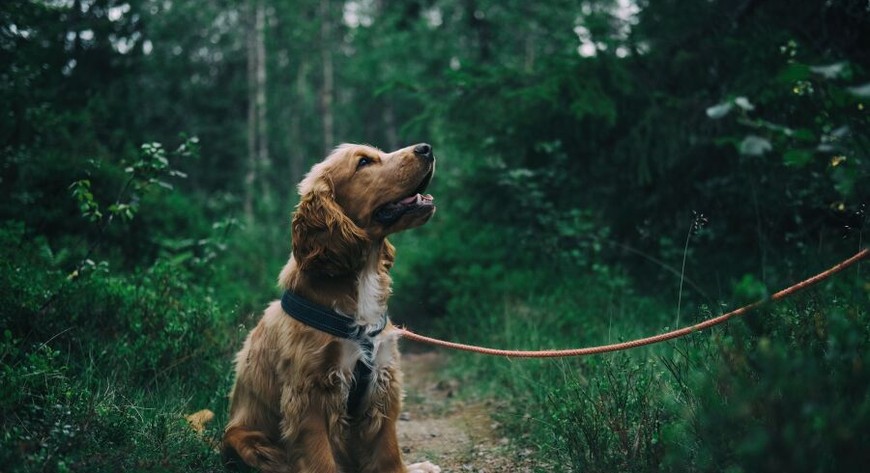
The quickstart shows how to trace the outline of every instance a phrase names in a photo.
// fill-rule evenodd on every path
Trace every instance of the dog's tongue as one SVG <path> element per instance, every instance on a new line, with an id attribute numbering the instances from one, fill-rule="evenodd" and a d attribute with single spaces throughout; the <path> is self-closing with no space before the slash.
<path id="1" fill-rule="evenodd" d="M 414 203 L 415 203 L 420 196 L 419 194 L 415 194 L 399 201 L 400 204 L 407 205 Z"/>
<path id="2" fill-rule="evenodd" d="M 397 202 L 398 205 L 405 205 L 418 204 L 423 205 L 421 204 L 432 202 L 433 198 L 431 194 L 422 195 L 418 193 L 403 199 Z"/>

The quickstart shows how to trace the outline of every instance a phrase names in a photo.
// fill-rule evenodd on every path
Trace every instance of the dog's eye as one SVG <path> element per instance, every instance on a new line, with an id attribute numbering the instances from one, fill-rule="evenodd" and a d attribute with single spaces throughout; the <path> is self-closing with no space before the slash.
<path id="1" fill-rule="evenodd" d="M 366 157 L 368 156 L 362 156 L 364 157 L 360 157 L 357 165 L 357 169 L 359 169 L 373 162 L 372 158 Z"/>

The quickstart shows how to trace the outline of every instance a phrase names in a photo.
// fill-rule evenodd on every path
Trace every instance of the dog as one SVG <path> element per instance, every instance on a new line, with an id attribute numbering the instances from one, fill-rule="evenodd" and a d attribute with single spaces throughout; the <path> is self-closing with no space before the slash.
<path id="1" fill-rule="evenodd" d="M 436 211 L 432 196 L 424 193 L 434 175 L 435 161 L 431 145 L 424 143 L 385 153 L 371 146 L 344 144 L 311 169 L 298 186 L 300 200 L 292 220 L 292 252 L 279 277 L 279 287 L 285 291 L 281 300 L 271 303 L 235 358 L 235 383 L 230 394 L 230 414 L 220 447 L 227 466 L 247 465 L 265 472 L 322 473 L 438 473 L 440 468 L 428 462 L 404 465 L 395 429 L 401 409 L 402 394 L 397 331 L 386 316 L 395 251 L 386 236 L 425 224 Z"/>

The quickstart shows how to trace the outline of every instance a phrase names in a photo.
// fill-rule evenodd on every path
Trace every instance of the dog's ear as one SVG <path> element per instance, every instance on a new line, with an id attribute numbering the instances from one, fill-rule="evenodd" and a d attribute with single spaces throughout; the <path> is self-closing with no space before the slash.
<path id="1" fill-rule="evenodd" d="M 331 184 L 322 176 L 306 189 L 297 208 L 292 221 L 292 238 L 293 256 L 300 270 L 317 272 L 332 276 L 356 272 L 362 267 L 365 246 L 368 241 L 366 234 L 346 215 L 336 202 Z"/>
<path id="2" fill-rule="evenodd" d="M 380 259 L 381 265 L 385 270 L 389 272 L 393 266 L 395 259 L 395 248 L 388 240 L 384 239 L 384 243 L 382 247 L 381 252 Z"/>

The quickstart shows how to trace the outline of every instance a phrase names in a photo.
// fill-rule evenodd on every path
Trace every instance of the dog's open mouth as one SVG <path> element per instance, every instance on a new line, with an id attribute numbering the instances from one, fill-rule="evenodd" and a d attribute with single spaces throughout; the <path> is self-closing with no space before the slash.
<path id="1" fill-rule="evenodd" d="M 423 194 L 431 181 L 433 174 L 433 170 L 430 170 L 422 180 L 416 189 L 409 195 L 397 201 L 385 204 L 377 209 L 374 214 L 374 219 L 378 222 L 384 225 L 391 225 L 397 221 L 406 214 L 428 212 L 434 209 L 434 199 L 432 195 L 428 194 Z"/>

